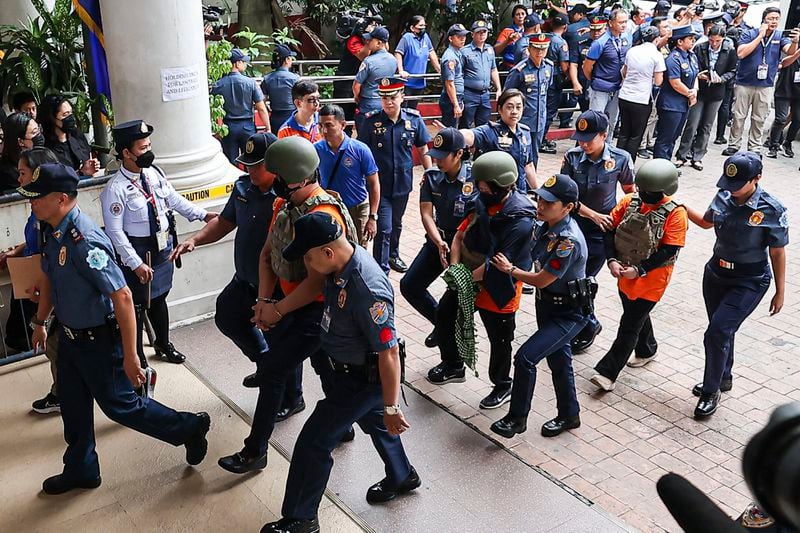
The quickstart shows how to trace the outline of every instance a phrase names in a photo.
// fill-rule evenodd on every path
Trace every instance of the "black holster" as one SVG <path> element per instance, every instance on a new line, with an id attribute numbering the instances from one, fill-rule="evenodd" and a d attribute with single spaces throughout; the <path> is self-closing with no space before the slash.
<path id="1" fill-rule="evenodd" d="M 598 290 L 598 285 L 594 277 L 588 277 L 570 281 L 567 283 L 568 295 L 568 299 L 572 307 L 579 309 L 585 314 L 590 314 L 594 312 L 594 299 Z"/>
<path id="2" fill-rule="evenodd" d="M 372 384 L 380 384 L 379 355 L 377 352 L 368 352 L 366 358 L 365 371 L 367 383 Z M 405 380 L 405 367 L 406 351 L 404 339 L 400 338 L 398 340 L 398 346 L 400 365 L 400 380 L 402 384 Z"/>

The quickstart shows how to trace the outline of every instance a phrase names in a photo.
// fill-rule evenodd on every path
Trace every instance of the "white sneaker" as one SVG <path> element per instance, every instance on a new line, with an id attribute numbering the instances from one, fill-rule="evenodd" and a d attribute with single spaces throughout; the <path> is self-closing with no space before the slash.
<path id="1" fill-rule="evenodd" d="M 590 381 L 603 391 L 609 392 L 614 390 L 615 386 L 615 382 L 604 376 L 598 374 L 594 374 L 590 379 Z"/>
<path id="2" fill-rule="evenodd" d="M 633 368 L 637 368 L 645 366 L 657 357 L 658 352 L 652 356 L 647 358 L 635 357 L 627 362 L 627 366 Z"/>

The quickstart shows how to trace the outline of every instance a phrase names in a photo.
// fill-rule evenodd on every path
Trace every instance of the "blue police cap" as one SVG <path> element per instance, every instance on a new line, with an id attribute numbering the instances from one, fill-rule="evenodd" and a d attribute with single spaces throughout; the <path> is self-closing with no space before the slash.
<path id="1" fill-rule="evenodd" d="M 753 179 L 762 173 L 763 163 L 757 154 L 749 151 L 740 151 L 727 158 L 723 166 L 724 171 L 716 185 L 719 188 L 731 192 L 739 190 L 747 182 Z"/>
<path id="2" fill-rule="evenodd" d="M 363 34 L 363 40 L 377 39 L 384 42 L 389 42 L 389 32 L 387 28 L 383 26 L 376 26 L 371 32 Z"/>
<path id="3" fill-rule="evenodd" d="M 394 96 L 399 93 L 402 93 L 406 84 L 406 80 L 399 77 L 382 78 L 378 85 L 378 90 L 379 96 Z"/>
<path id="4" fill-rule="evenodd" d="M 458 129 L 451 127 L 443 129 L 437 133 L 433 140 L 433 148 L 427 153 L 433 158 L 438 159 L 442 159 L 455 152 L 466 147 L 466 143 L 463 135 Z"/>
<path id="5" fill-rule="evenodd" d="M 19 187 L 17 191 L 26 198 L 33 199 L 41 197 L 53 192 L 60 192 L 69 193 L 76 192 L 79 178 L 74 169 L 61 163 L 53 163 L 51 164 L 42 164 L 34 170 L 31 182 L 23 187 Z"/>
<path id="6" fill-rule="evenodd" d="M 461 23 L 457 23 L 450 26 L 447 32 L 448 37 L 456 35 L 459 36 L 466 36 L 470 31 L 465 28 Z"/>
<path id="7" fill-rule="evenodd" d="M 232 62 L 242 61 L 246 63 L 250 63 L 251 59 L 249 55 L 246 54 L 241 50 L 235 47 L 231 52 L 229 60 Z"/>
<path id="8" fill-rule="evenodd" d="M 283 44 L 279 44 L 275 47 L 274 52 L 277 56 L 281 58 L 292 57 L 296 57 L 297 53 L 290 49 L 287 45 Z"/>
<path id="9" fill-rule="evenodd" d="M 694 30 L 691 25 L 684 25 L 686 26 L 681 26 L 673 28 L 672 33 L 672 39 L 678 39 L 683 38 L 691 36 L 697 37 L 698 35 Z"/>
<path id="10" fill-rule="evenodd" d="M 667 12 L 670 10 L 671 6 L 671 2 L 667 0 L 658 0 L 654 6 L 654 10 Z"/>
<path id="11" fill-rule="evenodd" d="M 473 33 L 479 31 L 488 31 L 488 26 L 485 20 L 478 20 L 472 23 L 471 30 Z"/>
<path id="12" fill-rule="evenodd" d="M 283 258 L 288 261 L 296 261 L 302 258 L 311 249 L 325 245 L 337 239 L 342 235 L 343 229 L 335 219 L 328 213 L 315 211 L 298 218 L 294 225 L 294 239 L 282 252 Z"/>
<path id="13" fill-rule="evenodd" d="M 523 28 L 531 28 L 537 25 L 541 25 L 543 22 L 540 16 L 535 13 L 533 13 L 526 16 L 523 23 Z"/>
<path id="14" fill-rule="evenodd" d="M 608 130 L 608 119 L 605 113 L 592 110 L 587 110 L 579 115 L 576 125 L 576 129 L 571 138 L 574 140 L 586 142 L 591 141 L 597 135 Z"/>
<path id="15" fill-rule="evenodd" d="M 256 165 L 264 161 L 267 148 L 274 142 L 278 140 L 276 136 L 269 131 L 264 133 L 257 133 L 250 136 L 246 143 L 244 152 L 236 159 L 236 162 L 248 166 Z"/>
<path id="16" fill-rule="evenodd" d="M 541 198 L 547 201 L 554 202 L 559 200 L 564 203 L 577 202 L 579 195 L 578 186 L 568 175 L 562 174 L 555 174 L 547 179 L 541 187 L 535 190 L 535 193 Z"/>
<path id="17" fill-rule="evenodd" d="M 153 126 L 147 124 L 142 120 L 132 120 L 115 126 L 112 130 L 112 135 L 118 154 L 125 147 L 133 141 L 145 138 L 150 136 L 154 130 Z"/>

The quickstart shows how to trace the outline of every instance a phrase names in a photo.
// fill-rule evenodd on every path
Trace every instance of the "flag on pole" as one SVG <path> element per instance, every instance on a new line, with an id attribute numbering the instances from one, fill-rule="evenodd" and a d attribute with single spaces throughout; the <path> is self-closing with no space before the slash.
<path id="1" fill-rule="evenodd" d="M 111 99 L 111 94 L 105 50 L 105 46 L 99 0 L 72 0 L 73 5 L 83 24 L 84 31 L 88 37 L 88 49 L 84 52 L 89 59 L 88 63 L 93 72 L 96 94 L 103 97 L 110 103 Z M 101 108 L 105 119 L 108 115 L 108 109 L 106 109 L 105 101 L 101 98 Z"/>

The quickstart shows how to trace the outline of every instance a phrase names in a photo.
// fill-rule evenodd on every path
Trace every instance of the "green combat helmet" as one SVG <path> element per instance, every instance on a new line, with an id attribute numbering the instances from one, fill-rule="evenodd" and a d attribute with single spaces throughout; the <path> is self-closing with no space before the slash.
<path id="1" fill-rule="evenodd" d="M 501 151 L 492 151 L 483 154 L 476 158 L 472 166 L 472 175 L 476 182 L 484 181 L 493 183 L 500 187 L 506 188 L 516 184 L 519 175 L 517 165 L 514 159 L 509 153 Z"/>
<path id="2" fill-rule="evenodd" d="M 664 159 L 652 159 L 644 164 L 636 173 L 635 180 L 635 184 L 639 190 L 649 192 L 662 192 L 669 196 L 674 195 L 678 188 L 678 171 L 674 164 L 668 160 Z"/>
<path id="3" fill-rule="evenodd" d="M 288 184 L 300 183 L 305 179 L 313 175 L 318 167 L 320 161 L 316 150 L 311 142 L 299 136 L 293 136 L 280 139 L 269 146 L 265 156 L 267 170 L 279 176 Z"/>

